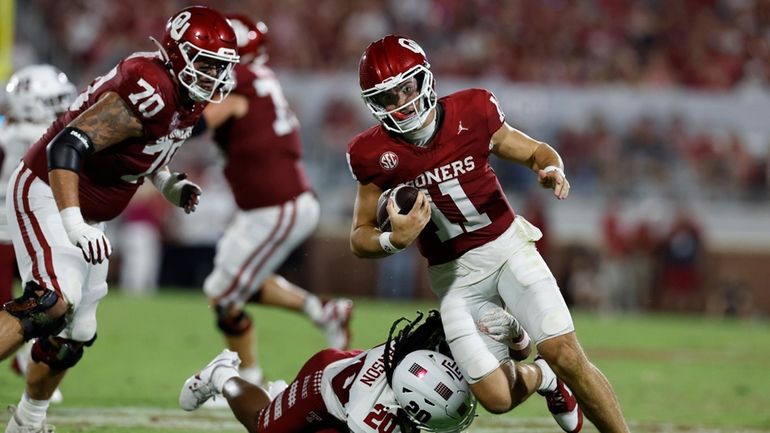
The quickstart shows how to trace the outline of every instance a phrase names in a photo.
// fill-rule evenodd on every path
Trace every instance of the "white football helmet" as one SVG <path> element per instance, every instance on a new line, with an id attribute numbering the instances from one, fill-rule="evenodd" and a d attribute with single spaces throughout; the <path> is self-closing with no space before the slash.
<path id="1" fill-rule="evenodd" d="M 453 359 L 437 352 L 426 350 L 418 350 L 408 354 L 395 368 L 391 385 L 397 401 L 414 423 L 421 429 L 433 432 L 446 433 L 460 432 L 469 427 L 475 417 L 476 401 L 456 363 Z"/>
<path id="2" fill-rule="evenodd" d="M 42 64 L 40 65 L 31 65 L 20 69 L 11 76 L 6 87 L 8 96 L 9 112 L 10 116 L 18 120 L 36 123 L 50 123 L 60 114 L 64 113 L 75 97 L 76 89 L 63 72 L 51 65 Z"/>

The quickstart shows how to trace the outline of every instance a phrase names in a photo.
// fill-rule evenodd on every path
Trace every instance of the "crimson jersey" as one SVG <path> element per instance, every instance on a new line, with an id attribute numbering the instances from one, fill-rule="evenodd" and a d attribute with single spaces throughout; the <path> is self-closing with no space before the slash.
<path id="1" fill-rule="evenodd" d="M 272 70 L 266 66 L 253 63 L 247 66 L 239 65 L 235 67 L 236 86 L 232 93 L 247 97 L 249 104 L 248 112 L 241 118 L 230 120 L 215 130 L 214 139 L 226 154 L 224 173 L 239 208 L 245 210 L 282 204 L 296 197 L 310 188 L 301 160 L 302 151 L 298 128 L 299 124 L 284 96 L 281 87 Z"/>
<path id="2" fill-rule="evenodd" d="M 489 162 L 491 136 L 503 125 L 504 117 L 493 94 L 484 89 L 469 89 L 440 98 L 438 102 L 439 118 L 438 131 L 425 147 L 419 147 L 394 134 L 390 134 L 380 125 L 373 127 L 353 138 L 348 147 L 348 159 L 353 176 L 362 184 L 374 183 L 384 190 L 403 184 L 414 185 L 428 195 L 432 209 L 431 222 L 424 228 L 418 239 L 418 247 L 431 265 L 441 264 L 457 258 L 466 252 L 497 238 L 511 225 L 515 215 Z"/>
<path id="3" fill-rule="evenodd" d="M 185 102 L 175 81 L 157 53 L 135 53 L 122 61 L 104 76 L 99 77 L 75 100 L 67 113 L 57 119 L 44 135 L 28 151 L 23 160 L 36 176 L 48 183 L 46 146 L 62 129 L 81 113 L 89 108 L 106 92 L 116 92 L 125 104 L 142 123 L 144 133 L 139 137 L 129 138 L 84 158 L 79 177 L 79 194 L 81 211 L 85 219 L 96 221 L 105 221 L 115 218 L 123 211 L 145 176 L 149 176 L 167 164 L 180 146 L 190 135 L 206 104 Z"/>

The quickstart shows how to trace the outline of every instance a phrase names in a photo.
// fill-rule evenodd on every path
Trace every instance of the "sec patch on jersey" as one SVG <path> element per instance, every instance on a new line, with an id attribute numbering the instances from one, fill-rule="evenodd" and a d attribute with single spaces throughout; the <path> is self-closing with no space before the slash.
<path id="1" fill-rule="evenodd" d="M 394 188 L 386 190 L 380 195 L 377 205 L 377 224 L 379 229 L 384 232 L 391 231 L 391 226 L 389 216 L 387 210 L 387 203 L 389 198 L 393 197 L 396 211 L 400 214 L 405 215 L 411 210 L 419 194 L 419 189 L 415 187 L 407 185 L 400 185 Z"/>

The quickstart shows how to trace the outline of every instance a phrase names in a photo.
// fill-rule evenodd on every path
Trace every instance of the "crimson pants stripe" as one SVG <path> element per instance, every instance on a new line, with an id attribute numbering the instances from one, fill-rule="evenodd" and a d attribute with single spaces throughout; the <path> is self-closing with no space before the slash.
<path id="1" fill-rule="evenodd" d="M 296 211 L 297 209 L 296 202 L 293 202 L 289 223 L 281 237 L 275 242 L 267 253 L 263 256 L 261 260 L 253 270 L 250 278 L 248 284 L 243 285 L 239 292 L 249 291 L 247 290 L 253 286 L 256 277 L 266 262 L 275 252 L 278 247 L 283 244 L 293 227 L 296 220 Z"/>
<path id="2" fill-rule="evenodd" d="M 217 301 L 221 300 L 229 295 L 239 287 L 239 282 L 242 275 L 250 265 L 250 264 L 267 245 L 268 246 L 279 229 L 283 218 L 284 206 L 282 206 L 279 213 L 276 224 L 267 238 L 255 248 L 255 249 L 244 262 L 241 266 L 237 274 L 236 274 L 227 290 L 223 294 L 218 297 Z"/>
<path id="3" fill-rule="evenodd" d="M 53 261 L 52 252 L 50 246 L 45 238 L 38 220 L 31 211 L 29 200 L 29 191 L 33 182 L 36 178 L 32 172 L 25 167 L 18 175 L 14 187 L 14 195 L 16 216 L 22 235 L 23 242 L 32 262 L 32 271 L 34 280 L 44 288 L 49 288 L 40 271 L 40 266 L 38 254 L 35 250 L 32 235 L 39 245 L 43 253 L 43 266 L 54 290 L 61 295 L 61 290 L 53 266 Z M 27 175 L 20 192 L 19 185 L 22 176 Z M 30 233 L 29 229 L 25 223 L 25 219 L 29 221 L 33 233 Z"/>

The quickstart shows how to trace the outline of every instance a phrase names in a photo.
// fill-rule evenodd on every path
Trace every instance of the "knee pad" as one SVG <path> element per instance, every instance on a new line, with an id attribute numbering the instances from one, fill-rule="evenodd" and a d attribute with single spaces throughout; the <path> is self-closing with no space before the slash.
<path id="1" fill-rule="evenodd" d="M 84 352 L 84 347 L 91 347 L 96 339 L 96 334 L 92 339 L 86 342 L 82 342 L 56 337 L 38 338 L 33 345 L 31 353 L 31 357 L 36 362 L 46 363 L 52 370 L 60 371 L 68 369 L 77 364 L 82 357 Z"/>
<path id="2" fill-rule="evenodd" d="M 216 306 L 217 320 L 217 326 L 223 333 L 229 336 L 239 336 L 244 334 L 250 330 L 252 326 L 252 319 L 246 312 L 241 311 L 234 315 L 228 313 L 229 308 L 220 306 Z"/>
<path id="3" fill-rule="evenodd" d="M 57 334 L 66 326 L 65 317 L 68 307 L 65 301 L 55 292 L 49 289 L 44 289 L 32 280 L 26 284 L 22 295 L 4 304 L 2 309 L 20 320 L 25 341 L 35 338 L 46 337 Z"/>

